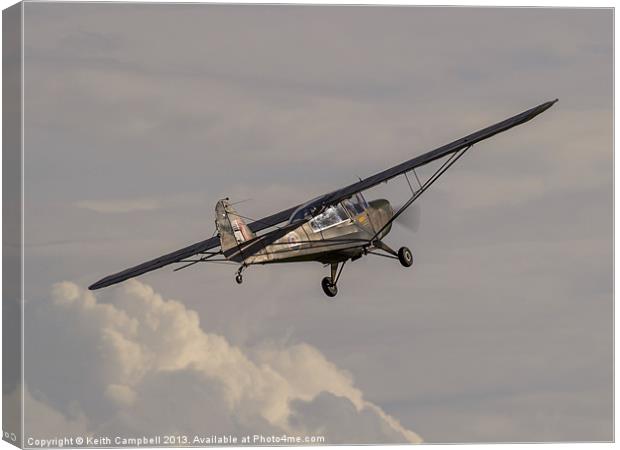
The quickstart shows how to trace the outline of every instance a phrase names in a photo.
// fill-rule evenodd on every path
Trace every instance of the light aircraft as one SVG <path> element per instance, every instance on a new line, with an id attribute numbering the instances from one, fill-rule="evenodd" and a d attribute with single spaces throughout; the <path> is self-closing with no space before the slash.
<path id="1" fill-rule="evenodd" d="M 405 246 L 396 251 L 383 241 L 390 231 L 393 222 L 408 208 L 443 174 L 476 143 L 528 121 L 550 108 L 558 99 L 542 104 L 488 127 L 352 184 L 247 224 L 244 217 L 237 212 L 228 198 L 219 200 L 215 207 L 215 223 L 217 235 L 205 240 L 106 277 L 91 285 L 89 289 L 94 290 L 112 285 L 174 263 L 184 264 L 178 270 L 199 263 L 229 261 L 239 265 L 235 278 L 240 285 L 243 280 L 243 271 L 251 265 L 310 261 L 316 261 L 331 267 L 330 276 L 322 279 L 322 288 L 327 296 L 334 297 L 338 291 L 337 284 L 345 263 L 369 254 L 375 254 L 399 260 L 402 266 L 409 267 L 413 264 L 412 252 Z M 412 195 L 403 205 L 396 209 L 386 199 L 366 200 L 362 192 L 401 175 L 405 176 Z M 446 159 L 430 177 L 421 182 L 415 169 L 442 158 Z"/>

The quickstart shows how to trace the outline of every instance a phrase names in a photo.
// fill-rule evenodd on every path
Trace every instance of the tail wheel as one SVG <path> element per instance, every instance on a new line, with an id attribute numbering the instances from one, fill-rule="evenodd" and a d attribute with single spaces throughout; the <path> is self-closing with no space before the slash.
<path id="1" fill-rule="evenodd" d="M 321 283 L 323 290 L 328 297 L 334 297 L 337 295 L 338 291 L 337 287 L 333 282 L 332 284 L 332 279 L 329 277 L 324 277 Z"/>
<path id="2" fill-rule="evenodd" d="M 243 278 L 241 274 L 242 273 L 238 273 L 235 277 L 235 280 L 238 284 L 242 284 L 243 280 Z"/>
<path id="3" fill-rule="evenodd" d="M 413 259 L 411 251 L 406 247 L 401 247 L 398 251 L 398 258 L 402 266 L 406 267 L 410 267 L 413 263 Z"/>

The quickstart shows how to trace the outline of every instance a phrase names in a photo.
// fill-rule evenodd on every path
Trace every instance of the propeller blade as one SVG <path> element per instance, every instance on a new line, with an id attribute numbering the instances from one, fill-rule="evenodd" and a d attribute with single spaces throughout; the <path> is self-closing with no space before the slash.
<path id="1" fill-rule="evenodd" d="M 407 229 L 411 231 L 416 232 L 419 230 L 421 221 L 421 209 L 419 203 L 414 203 L 398 217 L 396 218 L 395 222 Z M 395 208 L 396 212 L 402 205 L 398 206 L 400 207 Z"/>

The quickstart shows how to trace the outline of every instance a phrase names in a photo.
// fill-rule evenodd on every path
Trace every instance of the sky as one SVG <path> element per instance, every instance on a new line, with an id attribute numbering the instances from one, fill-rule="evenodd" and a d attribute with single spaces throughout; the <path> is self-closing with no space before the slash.
<path id="1" fill-rule="evenodd" d="M 133 436 L 146 433 L 324 434 L 329 443 L 567 441 L 608 441 L 612 439 L 612 9 L 476 8 L 25 3 L 25 339 L 26 437 L 49 437 L 66 432 Z M 169 267 L 94 293 L 85 288 L 104 276 L 213 235 L 214 205 L 222 197 L 245 201 L 237 206 L 240 213 L 256 219 L 348 184 L 556 97 L 560 102 L 532 121 L 477 145 L 419 199 L 421 223 L 416 233 L 396 225 L 386 240 L 391 247 L 409 246 L 414 254 L 414 267 L 406 269 L 390 259 L 366 257 L 345 266 L 335 301 L 326 299 L 319 284 L 328 271 L 316 262 L 248 268 L 241 286 L 233 282 L 235 266 L 200 266 L 173 273 Z M 366 198 L 388 198 L 396 205 L 407 198 L 408 186 L 401 179 L 367 191 Z M 429 177 L 433 166 L 417 172 Z"/>

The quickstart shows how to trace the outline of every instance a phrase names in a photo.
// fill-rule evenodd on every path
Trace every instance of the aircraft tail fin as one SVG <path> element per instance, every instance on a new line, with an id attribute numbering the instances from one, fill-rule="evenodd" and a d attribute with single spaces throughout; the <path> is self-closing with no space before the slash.
<path id="1" fill-rule="evenodd" d="M 221 249 L 226 257 L 235 251 L 239 250 L 239 245 L 254 238 L 256 235 L 249 228 L 242 217 L 235 210 L 230 203 L 228 198 L 218 201 L 215 208 L 216 216 L 216 226 L 220 240 Z"/>

